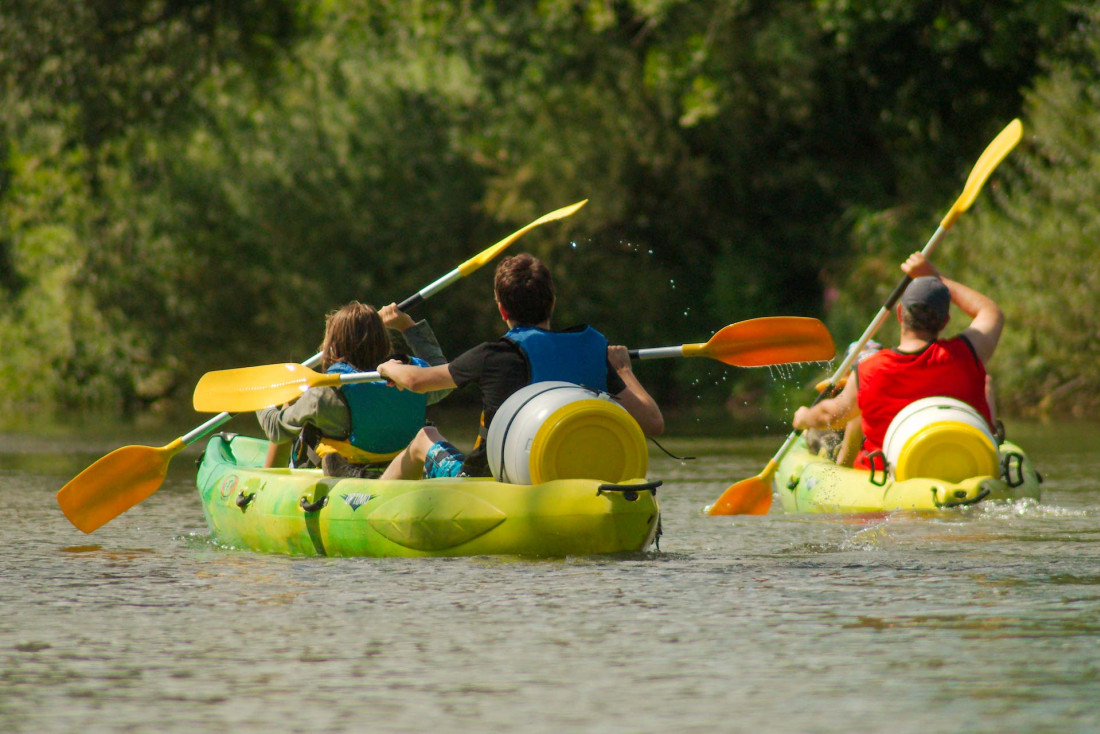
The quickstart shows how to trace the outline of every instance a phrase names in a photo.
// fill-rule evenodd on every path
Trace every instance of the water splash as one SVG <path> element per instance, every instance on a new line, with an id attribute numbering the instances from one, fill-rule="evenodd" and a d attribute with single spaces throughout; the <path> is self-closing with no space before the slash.
<path id="1" fill-rule="evenodd" d="M 980 506 L 984 510 L 983 516 L 996 519 L 1005 519 L 1025 517 L 1034 518 L 1055 518 L 1088 517 L 1089 511 L 1080 509 L 1073 509 L 1051 505 L 1041 504 L 1033 499 L 1025 498 L 1010 502 L 984 503 Z"/>
<path id="2" fill-rule="evenodd" d="M 797 378 L 797 373 L 808 366 L 816 366 L 819 370 L 824 366 L 828 366 L 829 362 L 819 361 L 811 362 L 793 362 L 781 364 L 761 365 L 769 369 L 770 376 L 773 380 L 792 381 Z"/>
<path id="3" fill-rule="evenodd" d="M 771 379 L 779 381 L 786 381 L 788 382 L 796 380 L 796 373 L 801 363 L 790 363 L 788 364 L 778 364 L 768 365 L 769 373 Z"/>
<path id="4" fill-rule="evenodd" d="M 839 548 L 843 551 L 851 550 L 856 551 L 874 551 L 882 548 L 889 535 L 887 528 L 889 516 L 858 531 L 840 543 Z"/>

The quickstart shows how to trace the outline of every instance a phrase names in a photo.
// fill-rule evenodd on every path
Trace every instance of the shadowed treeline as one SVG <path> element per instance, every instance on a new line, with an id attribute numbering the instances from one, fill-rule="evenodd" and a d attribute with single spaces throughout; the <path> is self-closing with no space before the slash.
<path id="1" fill-rule="evenodd" d="M 903 256 L 922 247 L 986 143 L 1014 116 L 1024 121 L 1025 138 L 939 251 L 942 268 L 999 299 L 1009 315 L 1007 334 L 992 367 L 1006 411 L 1086 411 L 1100 403 L 1095 313 L 1100 312 L 1100 260 L 1095 253 L 1100 182 L 1100 12 L 1073 2 L 991 3 L 882 0 L 873 3 L 686 0 L 547 0 L 511 3 L 289 0 L 16 0 L 0 5 L 0 238 L 0 404 L 132 409 L 188 402 L 195 382 L 205 370 L 295 359 L 316 352 L 325 312 L 354 297 L 380 305 L 407 297 L 489 244 L 548 211 L 588 197 L 578 215 L 530 233 L 510 251 L 530 250 L 552 263 L 560 291 L 556 325 L 590 320 L 616 342 L 639 348 L 706 341 L 721 325 L 759 315 L 824 317 L 841 347 L 859 334 L 896 280 Z M 677 359 L 645 367 L 643 379 L 669 405 L 758 396 L 769 375 Z M 449 356 L 498 332 L 489 267 L 414 312 L 430 318 Z"/>

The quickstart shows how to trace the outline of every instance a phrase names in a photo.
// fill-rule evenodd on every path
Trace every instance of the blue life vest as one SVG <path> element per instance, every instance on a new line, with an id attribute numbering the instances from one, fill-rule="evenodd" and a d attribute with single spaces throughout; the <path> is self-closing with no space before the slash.
<path id="1" fill-rule="evenodd" d="M 427 396 L 387 385 L 384 381 L 340 385 L 340 389 L 348 403 L 351 419 L 351 432 L 347 440 L 352 446 L 370 454 L 382 456 L 393 454 L 405 448 L 425 424 Z M 338 362 L 328 368 L 327 373 L 353 373 L 358 371 L 346 363 Z M 413 357 L 410 363 L 422 367 L 430 366 L 424 360 Z"/>
<path id="2" fill-rule="evenodd" d="M 591 326 L 582 326 L 560 331 L 552 331 L 530 326 L 517 326 L 505 333 L 504 338 L 519 346 L 527 358 L 530 370 L 530 383 L 552 380 L 561 380 L 603 391 L 607 390 L 607 356 L 608 340 Z"/>

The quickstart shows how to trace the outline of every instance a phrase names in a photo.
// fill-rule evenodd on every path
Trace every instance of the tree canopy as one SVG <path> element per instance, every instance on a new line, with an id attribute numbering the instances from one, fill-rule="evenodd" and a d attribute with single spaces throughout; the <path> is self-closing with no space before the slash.
<path id="1" fill-rule="evenodd" d="M 1100 268 L 1088 237 L 1096 231 L 1094 143 L 1100 130 L 1098 11 L 1055 0 L 994 6 L 977 1 L 542 0 L 507 3 L 290 0 L 13 1 L 0 8 L 0 323 L 7 347 L 0 356 L 3 403 L 135 409 L 186 400 L 197 377 L 210 369 L 300 358 L 317 350 L 325 313 L 354 297 L 380 305 L 406 297 L 501 237 L 548 211 L 587 197 L 591 202 L 573 218 L 535 230 L 512 248 L 531 251 L 550 262 L 560 290 L 556 324 L 591 321 L 615 342 L 640 347 L 703 341 L 727 322 L 763 315 L 806 315 L 826 318 L 841 346 L 859 334 L 895 280 L 904 255 L 921 247 L 988 141 L 1013 117 L 1023 116 L 1027 138 L 954 234 L 943 267 L 1006 303 L 1010 323 L 993 371 L 1012 410 L 1056 410 L 1100 403 L 1093 314 Z M 430 319 L 450 356 L 498 332 L 488 267 L 412 314 Z M 720 401 L 759 390 L 766 377 L 684 359 L 647 366 L 645 380 L 665 402 Z"/>

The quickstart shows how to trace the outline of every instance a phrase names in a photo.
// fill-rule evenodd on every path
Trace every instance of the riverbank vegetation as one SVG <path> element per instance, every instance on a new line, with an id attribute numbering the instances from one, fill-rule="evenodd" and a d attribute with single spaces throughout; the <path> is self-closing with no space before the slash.
<path id="1" fill-rule="evenodd" d="M 1100 231 L 1100 10 L 1083 4 L 1048 0 L 997 7 L 977 0 L 927 1 L 542 0 L 516 3 L 289 0 L 15 0 L 0 10 L 0 405 L 141 410 L 188 404 L 195 381 L 205 370 L 303 358 L 317 350 L 325 312 L 353 298 L 381 305 L 410 295 L 501 237 L 553 209 L 588 197 L 590 203 L 572 218 L 532 231 L 512 251 L 531 250 L 551 263 L 561 292 L 556 325 L 590 320 L 616 342 L 640 348 L 703 341 L 726 323 L 762 315 L 808 315 L 826 319 L 840 348 L 859 335 L 899 277 L 898 263 L 926 242 L 987 143 L 1015 116 L 1024 120 L 1025 136 L 935 255 L 944 270 L 998 298 L 1008 313 L 1008 330 L 992 366 L 1002 409 L 1013 414 L 1093 412 L 1100 406 L 1100 262 L 1094 241 Z M 667 405 L 756 402 L 771 385 L 767 371 L 732 370 L 696 359 L 647 363 L 643 378 Z M 488 267 L 419 307 L 451 356 L 499 331 Z"/>

